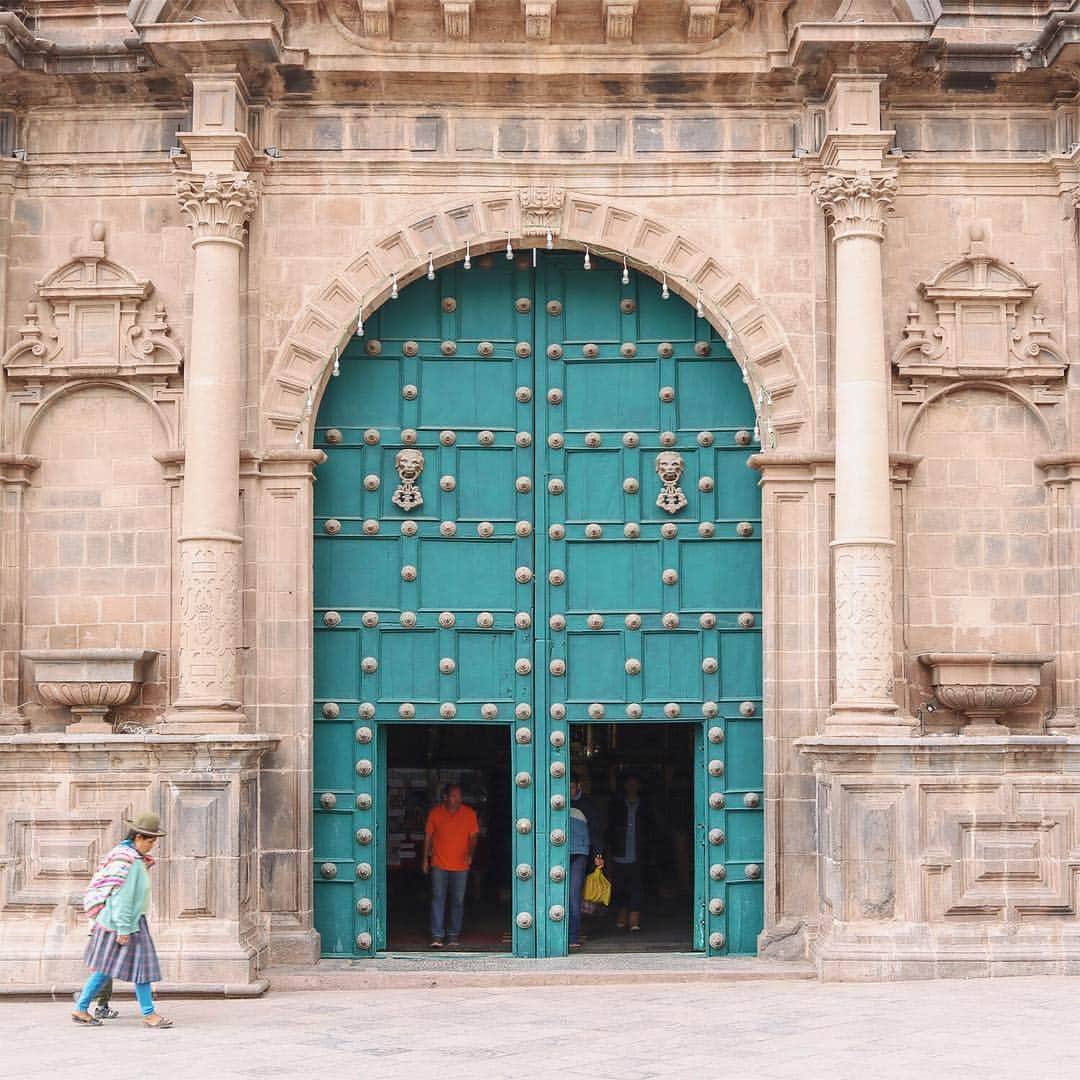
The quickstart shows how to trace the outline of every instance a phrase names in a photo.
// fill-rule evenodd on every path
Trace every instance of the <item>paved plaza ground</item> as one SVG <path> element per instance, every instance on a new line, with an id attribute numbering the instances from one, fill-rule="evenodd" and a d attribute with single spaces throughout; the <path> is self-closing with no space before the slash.
<path id="1" fill-rule="evenodd" d="M 168 1032 L 143 1031 L 130 999 L 121 1000 L 122 1018 L 103 1029 L 79 1029 L 67 1018 L 71 1008 L 64 1002 L 0 1000 L 0 1078 L 70 1080 L 101 1074 L 116 1080 L 226 1080 L 232 1078 L 379 1080 L 474 1080 L 565 1077 L 569 1080 L 649 1080 L 656 1077 L 739 1080 L 864 1080 L 909 1080 L 914 1075 L 933 1080 L 1055 1080 L 1080 1076 L 1080 979 L 1041 977 L 882 984 L 822 984 L 815 981 L 769 981 L 591 986 L 467 987 L 407 990 L 280 992 L 245 1000 L 184 999 L 162 1003 L 177 1026 Z"/>

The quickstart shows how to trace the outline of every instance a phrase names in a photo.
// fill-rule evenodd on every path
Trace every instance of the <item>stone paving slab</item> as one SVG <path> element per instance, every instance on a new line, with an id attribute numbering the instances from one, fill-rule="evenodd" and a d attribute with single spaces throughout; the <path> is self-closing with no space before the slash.
<path id="1" fill-rule="evenodd" d="M 224 1080 L 254 1078 L 313 1080 L 336 1075 L 356 1080 L 527 1080 L 534 1077 L 573 1080 L 710 1080 L 715 1077 L 761 1080 L 909 1080 L 914 1074 L 937 1080 L 1053 1080 L 1080 1075 L 1080 981 L 1056 977 L 879 984 L 825 984 L 814 981 L 757 981 L 721 985 L 506 987 L 370 992 L 275 993 L 249 1000 L 183 1000 L 166 1003 L 177 1027 L 167 1032 L 143 1031 L 130 1001 L 121 1001 L 122 1018 L 101 1029 L 82 1029 L 70 1023 L 68 1002 L 0 1002 L 0 1079 L 74 1080 L 98 1071 L 114 1080 Z"/>

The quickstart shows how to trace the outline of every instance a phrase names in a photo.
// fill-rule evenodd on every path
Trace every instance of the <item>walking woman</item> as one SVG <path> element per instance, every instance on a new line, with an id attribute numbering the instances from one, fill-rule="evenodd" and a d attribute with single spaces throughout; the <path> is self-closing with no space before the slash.
<path id="1" fill-rule="evenodd" d="M 109 852 L 93 879 L 84 899 L 84 908 L 94 921 L 84 960 L 92 972 L 79 998 L 72 1018 L 77 1024 L 101 1027 L 102 1021 L 89 1013 L 89 1004 L 110 979 L 133 982 L 143 1022 L 149 1028 L 171 1028 L 173 1022 L 156 1013 L 150 984 L 161 979 L 159 962 L 146 919 L 150 896 L 149 870 L 154 861 L 149 853 L 163 833 L 159 815 L 145 811 L 129 823 L 128 837 Z"/>

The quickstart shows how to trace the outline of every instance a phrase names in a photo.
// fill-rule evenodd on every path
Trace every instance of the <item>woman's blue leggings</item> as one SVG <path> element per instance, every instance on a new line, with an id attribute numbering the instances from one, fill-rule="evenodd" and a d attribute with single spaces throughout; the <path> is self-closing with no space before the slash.
<path id="1" fill-rule="evenodd" d="M 96 996 L 109 977 L 105 972 L 94 972 L 89 978 L 83 989 L 76 1006 L 78 1012 L 86 1012 L 91 1002 Z M 142 1016 L 152 1015 L 154 1011 L 151 983 L 134 983 L 136 996 Z"/>

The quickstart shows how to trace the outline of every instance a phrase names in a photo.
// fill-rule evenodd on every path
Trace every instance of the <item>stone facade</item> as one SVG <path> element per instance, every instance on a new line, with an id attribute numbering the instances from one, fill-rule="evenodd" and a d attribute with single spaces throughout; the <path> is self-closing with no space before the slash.
<path id="1" fill-rule="evenodd" d="M 70 901 L 125 813 L 151 802 L 174 829 L 160 931 L 169 982 L 252 989 L 271 962 L 315 962 L 320 948 L 311 922 L 311 627 L 312 416 L 336 354 L 366 313 L 428 269 L 513 242 L 614 254 L 691 301 L 730 339 L 758 403 L 763 502 L 767 863 L 764 955 L 813 958 L 828 978 L 1073 970 L 1080 962 L 1075 876 L 1080 690 L 1077 395 L 1069 362 L 1079 346 L 1077 197 L 1080 190 L 1080 103 L 1071 74 L 1073 24 L 1049 7 L 868 0 L 721 3 L 669 0 L 191 0 L 95 0 L 63 7 L 28 0 L 0 13 L 0 727 L 0 958 L 0 985 L 13 989 L 74 981 L 83 927 Z M 935 703 L 928 655 L 1019 656 L 1036 674 L 995 735 L 963 735 L 970 717 Z M 116 665 L 126 653 L 153 654 L 126 691 L 109 698 L 108 678 L 77 677 L 77 693 L 109 710 L 113 733 L 73 733 L 70 709 L 37 686 L 33 656 L 47 649 Z"/>

